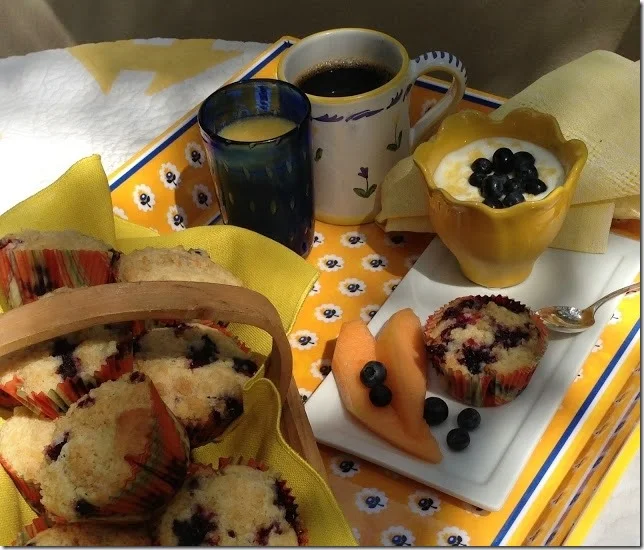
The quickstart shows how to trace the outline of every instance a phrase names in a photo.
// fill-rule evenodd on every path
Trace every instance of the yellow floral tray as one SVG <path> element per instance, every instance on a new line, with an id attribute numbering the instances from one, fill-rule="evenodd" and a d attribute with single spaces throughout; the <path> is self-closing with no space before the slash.
<path id="1" fill-rule="evenodd" d="M 332 489 L 361 545 L 543 545 L 566 544 L 568 535 L 580 544 L 592 522 L 584 511 L 587 503 L 597 509 L 610 491 L 593 491 L 612 470 L 616 455 L 626 465 L 625 453 L 634 453 L 638 445 L 622 446 L 639 424 L 639 378 L 640 319 L 639 292 L 625 296 L 566 396 L 560 408 L 502 510 L 486 513 L 379 467 L 321 446 L 321 451 Z M 314 247 L 307 261 L 322 273 L 305 301 L 290 334 L 294 360 L 294 377 L 304 401 L 330 371 L 330 360 L 340 324 L 343 320 L 372 317 L 430 241 L 431 235 L 409 234 L 385 235 L 375 224 L 342 228 L 317 222 Z M 165 234 L 180 231 L 185 227 L 217 223 L 220 218 L 214 190 L 200 141 L 195 108 L 110 177 L 115 214 Z M 297 40 L 284 36 L 233 78 L 275 77 L 277 58 Z M 412 122 L 433 105 L 448 87 L 443 81 L 421 77 L 411 95 Z M 502 104 L 503 98 L 468 89 L 460 107 L 489 112 Z M 639 223 L 616 222 L 613 230 L 639 239 Z M 347 289 L 354 278 L 362 281 L 364 291 L 358 297 Z M 180 177 L 179 191 L 167 181 Z"/>

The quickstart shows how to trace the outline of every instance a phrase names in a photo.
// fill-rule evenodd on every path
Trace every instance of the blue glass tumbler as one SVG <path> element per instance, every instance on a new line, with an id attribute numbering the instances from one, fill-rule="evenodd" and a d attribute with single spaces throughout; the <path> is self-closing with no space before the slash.
<path id="1" fill-rule="evenodd" d="M 296 87 L 283 81 L 268 79 L 251 79 L 224 86 L 209 96 L 200 107 L 198 120 L 224 223 L 243 227 L 273 239 L 302 256 L 307 256 L 312 246 L 314 214 L 310 124 L 311 106 L 307 96 Z M 229 140 L 217 134 L 226 126 L 240 119 L 258 116 L 278 116 L 292 121 L 296 126 L 281 136 L 261 141 L 246 142 Z"/>

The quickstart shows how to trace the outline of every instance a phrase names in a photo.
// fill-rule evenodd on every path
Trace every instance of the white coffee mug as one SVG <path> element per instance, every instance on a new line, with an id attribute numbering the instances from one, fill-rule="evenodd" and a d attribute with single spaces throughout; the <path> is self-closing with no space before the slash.
<path id="1" fill-rule="evenodd" d="M 359 224 L 373 221 L 379 207 L 380 184 L 387 173 L 399 160 L 409 155 L 432 127 L 453 111 L 463 96 L 466 85 L 466 71 L 461 61 L 452 54 L 438 51 L 429 52 L 410 60 L 407 52 L 400 42 L 381 32 L 366 29 L 342 28 L 313 34 L 289 48 L 280 60 L 278 67 L 278 78 L 297 85 L 299 80 L 317 67 L 331 65 L 335 62 L 355 61 L 385 68 L 394 75 L 387 83 L 371 91 L 347 97 L 325 97 L 308 94 L 312 107 L 312 151 L 314 159 L 315 218 L 324 222 L 341 225 Z M 410 92 L 417 77 L 432 71 L 443 71 L 453 76 L 453 82 L 446 95 L 410 128 L 409 114 Z"/>

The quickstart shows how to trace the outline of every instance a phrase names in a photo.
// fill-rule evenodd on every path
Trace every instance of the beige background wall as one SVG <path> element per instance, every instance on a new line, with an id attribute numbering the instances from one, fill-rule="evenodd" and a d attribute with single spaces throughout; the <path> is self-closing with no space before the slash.
<path id="1" fill-rule="evenodd" d="M 551 69 L 595 49 L 607 49 L 633 59 L 640 59 L 640 5 L 638 0 L 398 0 L 211 0 L 0 0 L 0 57 L 79 43 L 162 36 L 183 38 L 202 37 L 270 42 L 284 34 L 303 36 L 319 30 L 341 26 L 362 26 L 378 29 L 394 35 L 404 43 L 412 56 L 431 49 L 445 49 L 461 57 L 468 68 L 471 86 L 505 95 L 511 95 Z"/>

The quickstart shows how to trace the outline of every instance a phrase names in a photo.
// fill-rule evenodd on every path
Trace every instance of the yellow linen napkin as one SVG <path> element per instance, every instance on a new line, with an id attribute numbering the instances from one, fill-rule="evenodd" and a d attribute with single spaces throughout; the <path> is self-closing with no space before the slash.
<path id="1" fill-rule="evenodd" d="M 631 61 L 611 52 L 594 51 L 549 73 L 512 98 L 491 114 L 491 118 L 502 118 L 510 111 L 520 107 L 528 107 L 551 114 L 558 120 L 566 139 L 578 138 L 585 142 L 589 151 L 588 161 L 581 175 L 571 208 L 560 232 L 551 247 L 598 253 L 605 252 L 612 218 L 639 218 L 640 173 L 639 158 L 640 130 L 639 126 L 640 100 L 639 88 L 640 63 Z M 391 170 L 381 186 L 382 209 L 377 218 L 387 231 L 432 231 L 428 216 L 426 182 L 410 158 L 406 158 Z"/>
<path id="2" fill-rule="evenodd" d="M 0 235 L 30 228 L 45 230 L 74 229 L 100 239 L 125 252 L 146 246 L 171 247 L 179 245 L 204 249 L 216 261 L 240 277 L 246 286 L 267 296 L 279 312 L 285 331 L 289 331 L 304 300 L 318 276 L 317 271 L 299 256 L 271 240 L 244 229 L 230 226 L 198 227 L 170 235 L 156 236 L 155 232 L 113 216 L 107 179 L 98 155 L 80 160 L 50 186 L 0 216 Z M 237 425 L 218 442 L 195 450 L 199 460 L 216 464 L 219 456 L 240 456 L 259 459 L 281 473 L 293 490 L 311 545 L 355 546 L 352 533 L 329 488 L 313 469 L 288 446 L 279 432 L 280 404 L 277 391 L 270 381 L 262 378 L 250 382 L 244 390 L 244 412 Z M 34 514 L 17 492 L 7 474 L 0 466 L 0 545 L 10 544 L 20 529 L 34 519 Z M 261 331 L 244 327 L 233 328 L 255 352 L 266 355 L 270 352 L 270 337 Z M 6 418 L 11 412 L 3 411 L 2 417 Z M 284 284 L 285 274 L 288 274 L 288 284 Z"/>

